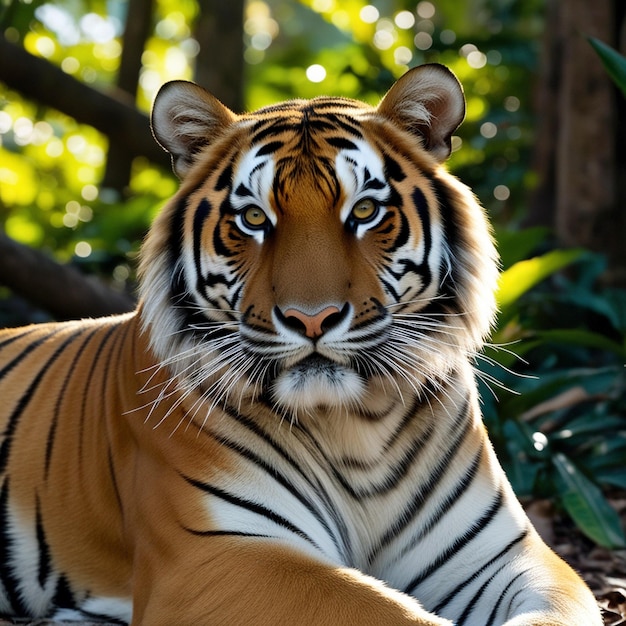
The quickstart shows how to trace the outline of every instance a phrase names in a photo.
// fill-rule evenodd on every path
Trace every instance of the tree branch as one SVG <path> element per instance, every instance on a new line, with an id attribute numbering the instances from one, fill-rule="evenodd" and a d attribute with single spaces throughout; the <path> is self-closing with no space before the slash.
<path id="1" fill-rule="evenodd" d="M 74 319 L 84 317 L 93 317 L 130 311 L 134 308 L 134 301 L 128 296 L 115 291 L 96 279 L 84 276 L 80 272 L 69 266 L 59 264 L 42 253 L 16 242 L 0 231 L 0 282 L 36 306 L 50 312 L 56 319 Z"/>
<path id="2" fill-rule="evenodd" d="M 166 168 L 170 167 L 169 157 L 157 144 L 151 134 L 148 116 L 136 110 L 132 97 L 118 90 L 105 94 L 82 83 L 47 61 L 29 53 L 21 47 L 11 43 L 0 35 L 0 80 L 26 97 L 58 110 L 72 117 L 79 122 L 90 125 L 109 137 L 110 140 L 126 147 L 129 152 L 135 156 L 145 156 L 153 162 Z"/>

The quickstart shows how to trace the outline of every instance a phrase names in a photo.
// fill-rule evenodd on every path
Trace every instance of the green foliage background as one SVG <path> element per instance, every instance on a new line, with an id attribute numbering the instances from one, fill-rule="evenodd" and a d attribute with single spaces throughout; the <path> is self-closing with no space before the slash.
<path id="1" fill-rule="evenodd" d="M 272 0 L 268 2 L 253 0 L 247 3 L 245 27 L 245 98 L 248 109 L 293 97 L 310 97 L 324 93 L 359 98 L 374 103 L 407 68 L 425 62 L 443 62 L 457 74 L 466 89 L 467 117 L 457 136 L 450 167 L 473 188 L 494 217 L 510 222 L 519 220 L 526 190 L 533 182 L 527 163 L 533 135 L 529 96 L 541 25 L 542 0 L 526 2 L 438 2 L 436 9 L 430 2 L 378 1 L 373 16 L 364 0 Z M 93 129 L 21 98 L 19 94 L 5 90 L 0 91 L 0 218 L 8 234 L 23 243 L 48 249 L 60 259 L 103 269 L 108 275 L 135 247 L 156 206 L 176 189 L 173 177 L 138 159 L 129 192 L 136 201 L 119 206 L 118 198 L 108 190 L 98 189 L 106 159 L 107 139 Z M 8 39 L 21 42 L 30 53 L 46 58 L 80 80 L 105 89 L 114 83 L 120 57 L 125 3 L 90 0 L 67 0 L 56 2 L 5 0 L 0 27 Z M 145 49 L 137 105 L 147 113 L 158 87 L 165 81 L 177 78 L 191 79 L 197 44 L 191 35 L 198 7 L 194 0 L 157 0 L 154 29 Z M 325 78 L 317 83 L 306 77 L 308 68 L 324 67 Z M 127 268 L 118 270 L 115 276 L 130 275 Z"/>
<path id="2" fill-rule="evenodd" d="M 599 287 L 605 259 L 584 251 L 552 251 L 550 232 L 518 230 L 535 177 L 529 165 L 533 141 L 532 84 L 537 70 L 545 0 L 440 0 L 436 2 L 399 0 L 250 0 L 245 7 L 245 100 L 249 109 L 288 98 L 332 94 L 376 101 L 407 68 L 427 61 L 447 64 L 464 83 L 468 114 L 454 141 L 450 169 L 473 188 L 493 219 L 505 268 L 499 295 L 501 313 L 492 344 L 477 360 L 486 422 L 498 453 L 520 497 L 553 497 L 592 540 L 607 546 L 626 546 L 621 522 L 603 495 L 607 489 L 626 489 L 626 340 L 626 294 Z M 100 186 L 107 150 L 107 139 L 93 129 L 0 87 L 0 222 L 9 236 L 107 278 L 116 289 L 132 289 L 135 253 L 153 215 L 177 187 L 174 176 L 137 158 L 127 198 Z M 114 84 L 120 57 L 125 8 L 123 0 L 2 1 L 0 28 L 5 36 L 82 81 L 104 89 Z M 147 112 L 158 87 L 169 79 L 191 78 L 198 44 L 191 35 L 198 8 L 196 0 L 156 0 L 154 26 L 144 53 L 137 105 Z"/>

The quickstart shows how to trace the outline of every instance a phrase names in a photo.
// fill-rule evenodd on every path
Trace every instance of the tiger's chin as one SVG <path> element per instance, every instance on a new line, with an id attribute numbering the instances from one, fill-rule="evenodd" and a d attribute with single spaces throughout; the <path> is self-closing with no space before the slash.
<path id="1" fill-rule="evenodd" d="M 366 387 L 364 381 L 355 371 L 320 356 L 312 355 L 293 366 L 283 371 L 275 380 L 272 387 L 272 396 L 277 405 L 284 409 L 297 413 L 303 411 L 308 412 L 313 410 L 351 407 L 355 408 L 361 405 Z"/>

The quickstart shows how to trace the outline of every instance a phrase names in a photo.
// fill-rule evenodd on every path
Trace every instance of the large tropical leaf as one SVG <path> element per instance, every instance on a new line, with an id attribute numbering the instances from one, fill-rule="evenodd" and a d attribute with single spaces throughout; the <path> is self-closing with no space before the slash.
<path id="1" fill-rule="evenodd" d="M 552 462 L 558 474 L 560 486 L 560 499 L 564 507 L 583 533 L 600 545 L 609 548 L 626 548 L 626 537 L 617 513 L 604 497 L 600 489 L 584 475 L 568 457 L 561 453 L 556 453 L 553 457 Z"/>
<path id="2" fill-rule="evenodd" d="M 607 72 L 611 78 L 626 97 L 626 58 L 605 43 L 593 37 L 589 37 L 588 40 L 600 58 Z"/>

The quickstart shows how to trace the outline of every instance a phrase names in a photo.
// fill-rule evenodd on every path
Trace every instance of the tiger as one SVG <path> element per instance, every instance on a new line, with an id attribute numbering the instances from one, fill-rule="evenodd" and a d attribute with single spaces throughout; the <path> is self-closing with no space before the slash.
<path id="1" fill-rule="evenodd" d="M 465 116 L 465 96 L 457 77 L 443 65 L 425 64 L 402 74 L 376 106 L 338 96 L 291 100 L 244 114 L 234 113 L 200 86 L 184 81 L 167 82 L 156 95 L 151 116 L 154 138 L 170 155 L 181 186 L 153 221 L 140 251 L 137 309 L 117 316 L 33 325 L 0 332 L 0 615 L 141 625 L 240 625 L 601 626 L 599 607 L 583 580 L 541 540 L 512 491 L 483 425 L 473 362 L 493 326 L 499 263 L 488 219 L 471 190 L 446 170 L 452 135 Z"/>

